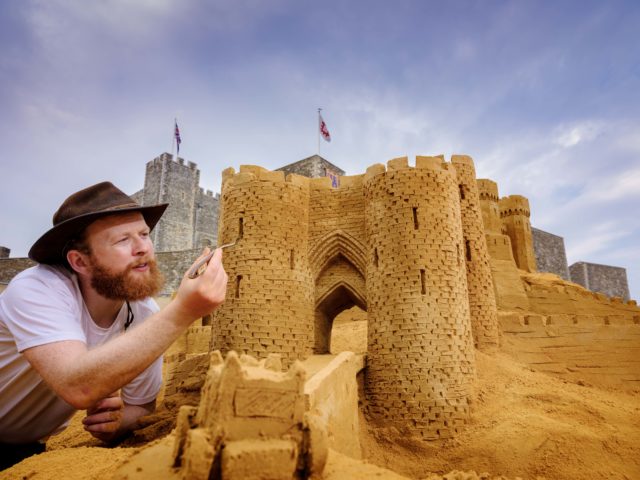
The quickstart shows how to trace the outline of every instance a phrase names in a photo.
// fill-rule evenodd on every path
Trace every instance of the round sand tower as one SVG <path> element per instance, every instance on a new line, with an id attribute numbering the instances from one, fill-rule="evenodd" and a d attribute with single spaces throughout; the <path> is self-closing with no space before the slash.
<path id="1" fill-rule="evenodd" d="M 471 387 L 475 372 L 458 185 L 455 170 L 437 157 L 417 157 L 415 169 L 408 166 L 406 157 L 389 161 L 386 168 L 382 165 L 374 165 L 367 170 L 364 183 L 365 199 L 366 236 L 368 244 L 367 281 L 368 315 L 368 353 L 365 386 L 371 415 L 406 428 L 428 440 L 453 436 L 466 421 Z"/>
<path id="2" fill-rule="evenodd" d="M 223 174 L 218 240 L 219 244 L 237 242 L 234 246 L 224 250 L 224 266 L 230 275 L 225 302 L 215 314 L 212 347 L 226 353 L 234 349 L 263 359 L 269 352 L 282 354 L 284 363 L 311 355 L 313 347 L 313 284 L 307 260 L 308 238 L 309 195 L 307 179 L 291 176 L 285 181 L 283 172 L 273 172 L 255 166 L 242 166 L 237 174 L 229 168 Z"/>

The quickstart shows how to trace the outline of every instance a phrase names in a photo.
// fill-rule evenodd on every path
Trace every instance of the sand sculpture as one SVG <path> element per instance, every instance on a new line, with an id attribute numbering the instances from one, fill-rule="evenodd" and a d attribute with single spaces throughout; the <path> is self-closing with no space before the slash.
<path id="1" fill-rule="evenodd" d="M 410 427 L 427 439 L 449 437 L 465 422 L 474 374 L 474 343 L 480 348 L 496 347 L 498 340 L 497 313 L 472 159 L 456 155 L 449 164 L 440 157 L 417 157 L 415 167 L 409 167 L 407 158 L 394 159 L 386 165 L 374 165 L 363 175 L 340 178 L 340 188 L 332 188 L 328 178 L 315 179 L 269 171 L 255 166 L 242 166 L 238 174 L 230 168 L 223 173 L 219 238 L 223 242 L 238 241 L 225 255 L 225 265 L 231 277 L 228 299 L 213 319 L 214 347 L 222 350 L 241 349 L 260 357 L 273 350 L 283 354 L 284 363 L 316 353 L 327 353 L 331 322 L 337 313 L 355 304 L 368 311 L 369 333 L 366 387 L 371 414 Z"/>
<path id="2" fill-rule="evenodd" d="M 211 363 L 203 389 L 199 408 L 184 406 L 179 411 L 174 448 L 174 467 L 180 467 L 184 478 L 208 480 L 212 476 L 226 480 L 260 478 L 306 478 L 311 475 L 320 476 L 326 460 L 327 448 L 324 432 L 319 421 L 305 410 L 304 388 L 305 370 L 295 362 L 286 373 L 282 373 L 279 356 L 271 355 L 261 362 L 247 355 L 239 357 L 232 350 L 224 360 L 217 350 L 211 357 Z"/>
<path id="3" fill-rule="evenodd" d="M 332 319 L 341 311 L 356 304 L 368 313 L 368 342 L 365 390 L 369 414 L 431 440 L 446 438 L 459 432 L 467 419 L 475 368 L 474 346 L 487 352 L 498 347 L 500 326 L 497 308 L 523 316 L 535 314 L 541 301 L 536 298 L 536 283 L 520 276 L 536 270 L 527 198 L 515 195 L 499 199 L 495 182 L 476 179 L 472 158 L 455 154 L 449 163 L 442 157 L 417 157 L 413 167 L 405 157 L 369 167 L 364 175 L 340 177 L 340 186 L 333 189 L 328 178 L 314 178 L 269 171 L 257 166 L 242 166 L 237 174 L 232 168 L 223 171 L 219 242 L 238 242 L 225 253 L 225 264 L 231 280 L 227 300 L 213 318 L 213 347 L 225 352 L 236 348 L 261 358 L 269 352 L 281 352 L 285 363 L 327 351 Z M 635 321 L 639 310 L 632 302 L 618 306 L 601 302 L 601 311 Z M 545 314 L 562 312 L 566 305 L 556 301 Z M 577 288 L 565 281 L 559 295 L 565 299 L 567 289 Z"/>

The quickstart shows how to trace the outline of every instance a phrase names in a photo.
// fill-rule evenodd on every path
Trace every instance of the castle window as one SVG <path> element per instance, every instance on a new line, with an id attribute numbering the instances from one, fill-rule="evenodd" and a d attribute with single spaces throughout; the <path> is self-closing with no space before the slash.
<path id="1" fill-rule="evenodd" d="M 374 260 L 373 258 L 374 266 L 377 267 L 378 267 L 378 253 L 377 248 L 374 248 Z"/>
<path id="2" fill-rule="evenodd" d="M 413 207 L 412 209 L 413 213 L 414 229 L 416 230 L 419 228 L 417 212 L 417 207 Z"/>
<path id="3" fill-rule="evenodd" d="M 472 259 L 471 249 L 470 242 L 471 241 L 467 240 L 465 242 L 466 255 L 466 259 L 467 261 L 471 261 Z"/>
<path id="4" fill-rule="evenodd" d="M 464 187 L 461 183 L 459 186 L 460 195 L 460 199 L 463 200 L 465 199 L 465 196 Z"/>
<path id="5" fill-rule="evenodd" d="M 212 315 L 206 315 L 202 317 L 202 326 L 211 326 L 212 324 Z"/>
<path id="6" fill-rule="evenodd" d="M 425 269 L 420 269 L 421 290 L 421 294 L 424 295 L 426 294 L 426 273 Z"/>
<path id="7" fill-rule="evenodd" d="M 243 225 L 243 217 L 240 217 L 239 220 L 238 241 L 240 239 L 242 239 L 243 235 L 244 226 Z"/>
<path id="8" fill-rule="evenodd" d="M 240 286 L 241 288 L 242 275 L 238 275 L 236 278 L 235 293 L 235 298 L 240 298 Z"/>
<path id="9" fill-rule="evenodd" d="M 294 249 L 291 249 L 290 252 L 290 269 L 294 270 Z"/>
<path id="10" fill-rule="evenodd" d="M 457 250 L 457 263 L 459 267 L 460 265 L 460 256 L 461 258 L 460 245 L 458 244 L 456 244 Z"/>

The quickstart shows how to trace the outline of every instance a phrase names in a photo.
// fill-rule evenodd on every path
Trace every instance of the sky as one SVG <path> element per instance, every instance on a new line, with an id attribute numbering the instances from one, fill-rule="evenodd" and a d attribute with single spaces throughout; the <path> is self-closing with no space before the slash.
<path id="1" fill-rule="evenodd" d="M 532 226 L 564 237 L 569 264 L 584 261 L 626 267 L 632 298 L 640 298 L 640 1 L 546 0 L 396 0 L 309 1 L 301 0 L 7 0 L 0 3 L 0 159 L 0 244 L 11 249 L 11 256 L 25 256 L 32 243 L 51 226 L 51 214 L 70 193 L 107 179 L 129 194 L 143 188 L 145 164 L 164 151 L 172 152 L 173 121 L 177 117 L 182 136 L 181 156 L 199 165 L 202 187 L 219 193 L 221 170 L 247 163 L 273 169 L 318 153 L 317 108 L 321 107 L 333 141 L 321 144 L 321 155 L 351 175 L 360 174 L 370 165 L 401 156 L 469 154 L 474 159 L 478 177 L 496 180 L 501 196 L 520 194 L 530 199 Z"/>

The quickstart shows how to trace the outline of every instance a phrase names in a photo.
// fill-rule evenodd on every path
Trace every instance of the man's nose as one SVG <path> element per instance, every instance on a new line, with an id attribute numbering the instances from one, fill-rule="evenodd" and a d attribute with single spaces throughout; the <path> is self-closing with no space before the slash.
<path id="1" fill-rule="evenodd" d="M 134 255 L 144 255 L 150 252 L 151 247 L 151 243 L 148 237 L 136 236 L 133 245 Z"/>

